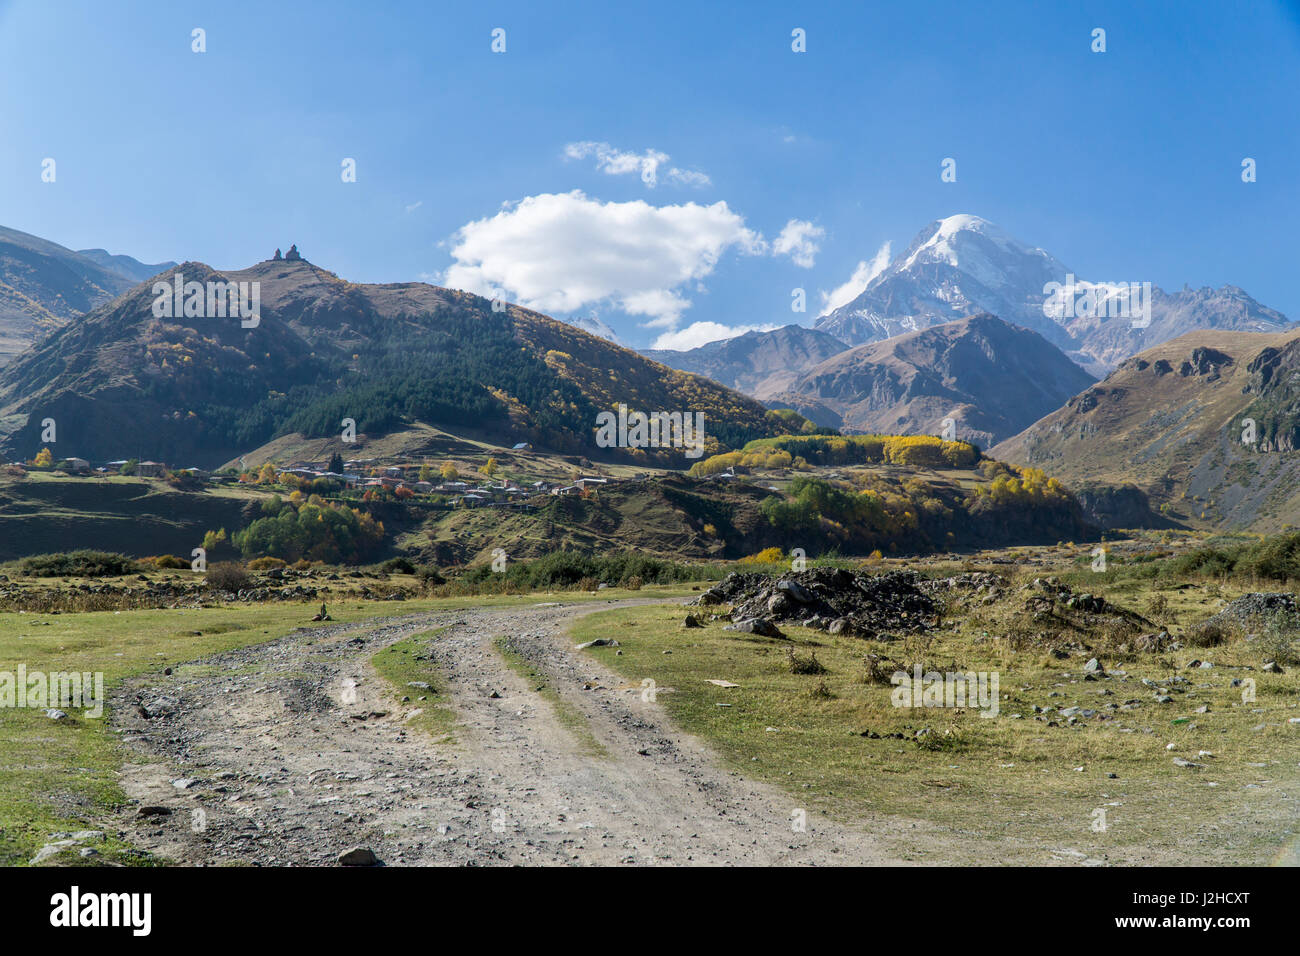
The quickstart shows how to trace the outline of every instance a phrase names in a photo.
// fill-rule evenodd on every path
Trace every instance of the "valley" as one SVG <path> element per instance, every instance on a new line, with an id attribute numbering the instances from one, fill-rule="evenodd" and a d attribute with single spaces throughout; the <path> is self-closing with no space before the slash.
<path id="1" fill-rule="evenodd" d="M 163 308 L 148 276 L 42 330 L 0 372 L 0 667 L 79 670 L 105 679 L 105 722 L 63 705 L 0 709 L 10 773 L 0 796 L 0 858 L 13 865 L 1145 865 L 1294 863 L 1300 625 L 1294 480 L 1296 331 L 1239 291 L 1151 296 L 1151 327 L 1121 330 L 1107 310 L 1036 315 L 1032 283 L 1054 281 L 1059 264 L 972 216 L 940 220 L 856 300 L 817 321 L 680 349 L 627 350 L 602 329 L 427 283 L 354 284 L 292 252 L 239 270 L 162 263 Z M 934 702 L 919 685 L 984 680 L 981 696 Z M 120 276 L 153 268 L 105 254 L 85 257 Z M 209 308 L 207 290 L 240 289 L 245 308 Z M 884 301 L 909 302 L 903 315 L 871 311 Z"/>

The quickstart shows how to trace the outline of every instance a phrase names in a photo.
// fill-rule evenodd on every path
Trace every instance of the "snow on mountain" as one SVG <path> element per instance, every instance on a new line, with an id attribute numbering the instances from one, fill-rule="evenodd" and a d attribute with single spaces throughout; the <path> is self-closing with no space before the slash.
<path id="1" fill-rule="evenodd" d="M 854 299 L 819 318 L 813 326 L 851 345 L 866 344 L 984 312 L 1041 334 L 1093 374 L 1103 374 L 1125 358 L 1155 344 L 1199 328 L 1277 331 L 1291 326 L 1287 318 L 1232 287 L 1170 295 L 1137 276 L 1118 276 L 1116 281 L 1086 281 L 1042 248 L 1029 247 L 978 215 L 961 214 L 934 221 L 920 231 L 906 251 L 868 283 Z"/>
<path id="2" fill-rule="evenodd" d="M 605 339 L 616 344 L 621 344 L 616 334 L 611 327 L 595 316 L 575 316 L 561 320 L 589 333 Z"/>

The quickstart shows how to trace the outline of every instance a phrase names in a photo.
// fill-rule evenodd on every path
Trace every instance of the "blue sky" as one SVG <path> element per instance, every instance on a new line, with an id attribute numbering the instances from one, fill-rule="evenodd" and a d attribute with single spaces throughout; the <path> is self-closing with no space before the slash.
<path id="1" fill-rule="evenodd" d="M 295 241 L 308 259 L 356 282 L 430 280 L 503 293 L 561 315 L 599 315 L 630 345 L 700 341 L 724 327 L 813 322 L 823 299 L 890 240 L 896 255 L 928 221 L 960 212 L 979 214 L 1094 280 L 1240 286 L 1262 302 L 1300 320 L 1300 287 L 1293 281 L 1300 185 L 1300 14 L 1295 3 L 752 3 L 743 5 L 566 3 L 128 2 L 0 0 L 0 223 L 77 248 L 103 247 L 148 261 L 194 259 L 240 269 Z M 940 182 L 940 160 L 957 159 L 957 183 Z M 1258 161 L 1258 182 L 1241 183 L 1242 157 Z M 807 289 L 808 312 L 790 312 L 792 288 Z M 1090 51 L 1093 28 L 1106 29 L 1107 52 Z M 356 159 L 356 183 L 341 182 L 342 159 Z M 807 53 L 791 51 L 792 29 L 806 30 Z M 191 52 L 193 28 L 206 30 L 206 53 Z M 44 158 L 56 159 L 56 182 L 40 181 Z M 492 29 L 505 29 L 505 53 L 492 53 Z"/>

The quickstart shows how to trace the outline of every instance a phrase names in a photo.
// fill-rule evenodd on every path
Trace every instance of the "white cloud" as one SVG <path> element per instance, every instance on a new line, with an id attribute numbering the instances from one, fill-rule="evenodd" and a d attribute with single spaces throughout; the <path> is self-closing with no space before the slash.
<path id="1" fill-rule="evenodd" d="M 828 293 L 822 292 L 821 296 L 823 304 L 821 315 L 825 315 L 848 303 L 858 296 L 872 280 L 888 267 L 891 257 L 891 243 L 887 240 L 880 248 L 872 260 L 859 262 L 849 280 Z"/>
<path id="2" fill-rule="evenodd" d="M 412 204 L 406 205 L 404 208 L 406 213 L 409 214 L 422 206 L 422 199 Z"/>
<path id="3" fill-rule="evenodd" d="M 583 159 L 595 156 L 597 168 L 611 175 L 623 175 L 637 173 L 648 187 L 653 188 L 658 184 L 660 167 L 665 166 L 670 158 L 668 154 L 649 148 L 643 153 L 620 150 L 604 142 L 584 141 L 567 144 L 565 148 L 565 156 L 569 159 Z M 711 185 L 711 179 L 704 173 L 675 167 L 665 167 L 664 178 L 675 185 L 698 187 Z"/>
<path id="4" fill-rule="evenodd" d="M 690 302 L 679 290 L 712 274 L 722 254 L 733 248 L 746 255 L 761 255 L 768 249 L 761 235 L 745 227 L 744 219 L 721 201 L 706 206 L 693 203 L 655 207 L 643 201 L 601 203 L 576 190 L 565 194 L 543 194 L 506 204 L 496 215 L 466 224 L 451 237 L 453 263 L 443 276 L 443 284 L 493 298 L 504 290 L 517 302 L 543 312 L 570 312 L 610 302 L 629 314 L 648 317 L 647 326 L 674 329 Z"/>
<path id="5" fill-rule="evenodd" d="M 815 240 L 824 235 L 824 230 L 810 222 L 791 218 L 786 224 L 772 246 L 774 255 L 789 255 L 795 264 L 804 268 L 812 268 L 815 263 L 815 257 L 820 248 Z"/>
<path id="6" fill-rule="evenodd" d="M 711 321 L 700 321 L 692 324 L 681 330 L 660 335 L 651 348 L 660 349 L 689 350 L 714 341 L 733 338 L 751 331 L 771 331 L 781 327 L 775 324 L 743 326 L 727 326 Z"/>
<path id="7" fill-rule="evenodd" d="M 678 185 L 701 188 L 711 185 L 711 180 L 708 175 L 698 171 L 681 169 L 676 167 L 668 169 L 667 176 L 668 180 Z"/>

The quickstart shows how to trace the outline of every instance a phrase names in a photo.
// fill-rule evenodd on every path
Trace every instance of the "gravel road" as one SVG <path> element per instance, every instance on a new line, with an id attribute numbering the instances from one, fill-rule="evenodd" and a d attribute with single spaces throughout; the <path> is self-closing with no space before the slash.
<path id="1" fill-rule="evenodd" d="M 122 783 L 133 804 L 120 823 L 137 845 L 179 864 L 333 865 L 342 851 L 370 848 L 385 865 L 574 865 L 866 864 L 900 862 L 886 851 L 894 824 L 874 824 L 875 832 L 842 826 L 809 812 L 800 831 L 796 798 L 722 768 L 702 744 L 673 727 L 659 706 L 583 652 L 575 650 L 566 630 L 579 615 L 644 601 L 435 612 L 299 631 L 274 641 L 233 651 L 126 685 L 115 702 L 115 729 L 133 752 Z M 369 662 L 382 647 L 434 628 L 445 629 L 423 643 L 446 677 L 447 700 L 459 719 L 454 742 L 439 741 L 408 722 L 421 690 L 401 704 Z M 605 754 L 592 755 L 591 741 L 569 731 L 549 702 L 505 663 L 492 641 L 506 634 L 564 700 L 579 710 Z"/>

